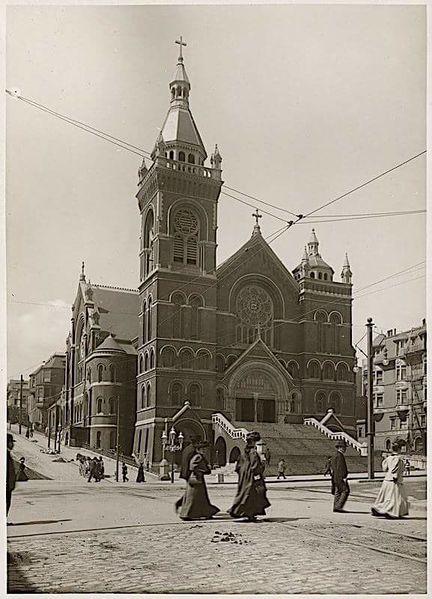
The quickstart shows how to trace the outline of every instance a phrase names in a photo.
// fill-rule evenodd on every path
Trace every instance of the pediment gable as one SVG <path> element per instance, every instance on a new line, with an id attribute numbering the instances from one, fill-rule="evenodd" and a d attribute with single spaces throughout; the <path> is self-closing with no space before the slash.
<path id="1" fill-rule="evenodd" d="M 261 234 L 254 234 L 246 243 L 229 258 L 218 267 L 217 272 L 217 277 L 219 281 L 223 281 L 232 276 L 238 277 L 248 273 L 261 274 L 272 278 L 278 281 L 282 284 L 287 284 L 297 295 L 299 291 L 299 286 L 290 272 L 282 262 Z"/>

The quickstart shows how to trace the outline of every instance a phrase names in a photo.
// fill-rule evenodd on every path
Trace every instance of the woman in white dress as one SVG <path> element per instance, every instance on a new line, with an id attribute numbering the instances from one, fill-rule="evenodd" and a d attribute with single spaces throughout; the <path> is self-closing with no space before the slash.
<path id="1" fill-rule="evenodd" d="M 372 515 L 377 517 L 396 518 L 401 518 L 408 515 L 409 505 L 403 483 L 404 459 L 399 455 L 400 445 L 396 442 L 392 444 L 392 454 L 385 458 L 382 464 L 382 468 L 385 473 L 385 477 L 376 500 L 371 509 Z"/>

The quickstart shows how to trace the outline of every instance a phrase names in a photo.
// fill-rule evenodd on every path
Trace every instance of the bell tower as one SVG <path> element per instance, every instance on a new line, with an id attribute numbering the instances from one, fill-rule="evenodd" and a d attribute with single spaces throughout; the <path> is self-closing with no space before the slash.
<path id="1" fill-rule="evenodd" d="M 140 253 L 140 329 L 138 339 L 137 416 L 134 450 L 137 455 L 144 452 L 151 461 L 160 460 L 160 419 L 169 418 L 187 401 L 201 409 L 201 418 L 210 418 L 212 399 L 214 393 L 214 358 L 213 351 L 216 335 L 216 252 L 217 204 L 222 185 L 221 156 L 217 146 L 211 157 L 211 167 L 206 165 L 207 153 L 189 106 L 191 86 L 184 64 L 183 49 L 186 45 L 181 36 L 176 42 L 180 48 L 175 72 L 169 85 L 169 108 L 153 149 L 149 166 L 144 161 L 139 171 L 139 188 L 137 197 L 141 220 Z M 198 354 L 207 372 L 196 373 Z M 189 370 L 189 379 L 184 373 Z"/>

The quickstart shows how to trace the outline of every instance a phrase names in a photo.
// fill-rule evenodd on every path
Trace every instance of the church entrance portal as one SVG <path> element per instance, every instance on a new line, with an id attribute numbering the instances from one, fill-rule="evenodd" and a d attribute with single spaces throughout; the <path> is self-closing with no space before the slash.
<path id="1" fill-rule="evenodd" d="M 270 398 L 262 399 L 255 397 L 250 398 L 236 398 L 236 420 L 244 422 L 258 422 L 269 423 L 276 422 L 276 401 Z"/>

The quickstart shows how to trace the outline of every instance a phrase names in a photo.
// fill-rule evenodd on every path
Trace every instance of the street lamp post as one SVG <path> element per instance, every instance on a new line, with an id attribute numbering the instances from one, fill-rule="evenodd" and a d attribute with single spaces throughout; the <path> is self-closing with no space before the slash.
<path id="1" fill-rule="evenodd" d="M 166 451 L 171 452 L 171 483 L 174 483 L 174 469 L 175 461 L 174 457 L 176 452 L 182 451 L 184 438 L 182 432 L 177 433 L 173 426 L 168 435 L 164 429 L 161 437 L 162 441 L 162 445 L 164 456 Z"/>
<path id="2" fill-rule="evenodd" d="M 372 318 L 368 318 L 366 326 L 367 328 L 367 352 L 368 374 L 368 390 L 367 413 L 367 426 L 368 448 L 368 478 L 372 480 L 374 477 L 374 437 L 375 433 L 374 428 L 373 390 L 373 346 L 372 333 L 373 325 Z"/>
<path id="3" fill-rule="evenodd" d="M 120 481 L 119 480 L 119 455 L 120 451 L 119 440 L 119 429 L 120 417 L 119 400 L 119 396 L 117 396 L 117 406 L 116 433 L 116 474 L 115 472 L 116 482 Z"/>

